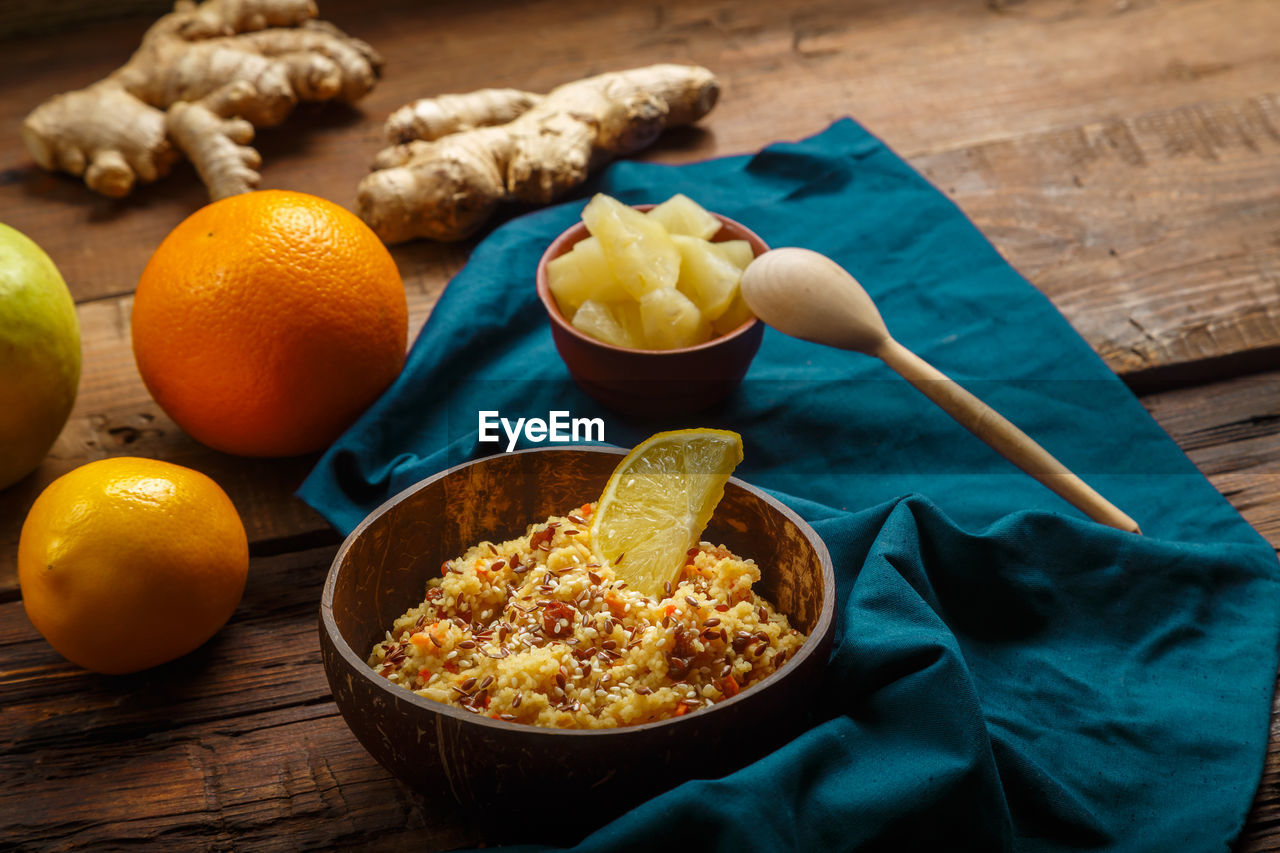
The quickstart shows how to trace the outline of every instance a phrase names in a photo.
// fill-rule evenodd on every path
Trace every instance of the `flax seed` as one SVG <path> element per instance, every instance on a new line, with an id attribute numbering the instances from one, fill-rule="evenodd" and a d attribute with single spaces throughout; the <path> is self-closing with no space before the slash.
<path id="1" fill-rule="evenodd" d="M 760 570 L 732 555 L 703 561 L 706 567 L 686 578 L 664 580 L 660 599 L 640 595 L 604 570 L 611 564 L 590 558 L 584 549 L 589 534 L 584 519 L 573 516 L 530 526 L 522 539 L 501 545 L 487 541 L 440 566 L 445 579 L 428 582 L 424 601 L 393 637 L 390 631 L 374 649 L 369 665 L 399 686 L 495 719 L 520 722 L 517 710 L 537 679 L 550 695 L 558 726 L 623 725 L 671 715 L 673 701 L 685 712 L 728 698 L 724 680 L 734 678 L 738 690 L 750 688 L 784 663 L 805 638 L 756 594 L 733 584 L 738 572 L 749 572 L 748 583 Z M 424 645 L 449 670 L 405 672 L 414 633 L 423 633 L 432 641 Z M 655 688 L 641 682 L 651 678 L 674 691 L 661 712 L 633 705 L 625 723 L 617 710 L 655 693 Z M 477 578 L 479 594 L 444 594 L 453 574 Z M 561 662 L 559 669 L 533 677 L 528 661 L 536 653 Z M 721 554 L 714 544 L 703 543 L 685 552 L 691 565 L 700 553 Z M 721 592 L 731 586 L 748 607 L 740 609 Z M 498 594 L 500 607 L 486 601 L 489 589 Z M 602 600 L 606 591 L 618 591 L 608 608 Z M 666 666 L 654 666 L 660 654 Z M 447 632 L 432 624 L 446 622 Z M 746 613 L 742 621 L 730 612 Z"/>

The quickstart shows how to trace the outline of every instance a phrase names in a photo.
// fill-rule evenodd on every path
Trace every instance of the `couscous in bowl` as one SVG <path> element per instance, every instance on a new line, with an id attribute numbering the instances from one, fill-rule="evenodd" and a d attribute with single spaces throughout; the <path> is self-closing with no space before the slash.
<path id="1" fill-rule="evenodd" d="M 501 808 L 503 822 L 485 821 L 486 841 L 571 841 L 644 799 L 691 778 L 722 775 L 757 758 L 792 735 L 802 725 L 830 648 L 835 598 L 834 579 L 827 550 L 810 527 L 778 502 L 736 479 L 731 481 L 704 537 L 761 566 L 758 589 L 806 640 L 786 656 L 785 665 L 758 683 L 691 713 L 611 728 L 550 728 L 494 717 L 417 695 L 369 666 L 369 653 L 396 620 L 422 600 L 429 578 L 440 577 L 441 567 L 480 542 L 501 542 L 522 534 L 528 525 L 595 499 L 622 455 L 606 448 L 549 448 L 495 456 L 460 465 L 411 487 L 376 510 L 344 541 L 329 572 L 321 605 L 321 640 L 325 669 L 339 709 L 361 743 L 400 780 L 430 796 L 450 798 L 481 816 Z M 573 806 L 566 812 L 550 810 L 532 791 L 549 793 Z"/>

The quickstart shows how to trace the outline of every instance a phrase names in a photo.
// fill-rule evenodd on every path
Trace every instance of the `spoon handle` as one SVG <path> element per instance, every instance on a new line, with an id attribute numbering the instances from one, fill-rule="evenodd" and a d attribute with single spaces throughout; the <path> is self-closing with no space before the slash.
<path id="1" fill-rule="evenodd" d="M 873 353 L 981 440 L 1095 521 L 1129 532 L 1141 533 L 1135 521 L 1108 501 L 1016 426 L 944 374 L 892 338 L 888 338 Z"/>

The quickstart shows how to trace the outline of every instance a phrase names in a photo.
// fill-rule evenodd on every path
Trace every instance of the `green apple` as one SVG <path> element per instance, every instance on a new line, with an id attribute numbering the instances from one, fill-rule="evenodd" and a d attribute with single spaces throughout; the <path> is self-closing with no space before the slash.
<path id="1" fill-rule="evenodd" d="M 76 396 L 81 368 L 80 334 L 74 302 L 56 266 L 38 245 L 17 230 L 0 222 L 0 489 L 7 487 L 38 467 L 66 423 Z"/>

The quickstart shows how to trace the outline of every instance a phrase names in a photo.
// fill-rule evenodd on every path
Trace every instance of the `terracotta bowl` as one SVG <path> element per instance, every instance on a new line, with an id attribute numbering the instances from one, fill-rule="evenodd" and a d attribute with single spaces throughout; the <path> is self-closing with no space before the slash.
<path id="1" fill-rule="evenodd" d="M 337 706 L 357 738 L 395 777 L 432 798 L 476 816 L 488 841 L 575 841 L 600 824 L 644 800 L 691 778 L 718 776 L 749 763 L 794 735 L 802 725 L 831 647 L 835 593 L 829 551 L 813 530 L 792 511 L 757 489 L 733 478 L 704 537 L 759 562 L 764 575 L 757 589 L 809 637 L 802 647 L 777 673 L 721 703 L 679 717 L 611 730 L 555 730 L 492 719 L 421 697 L 378 676 L 364 663 L 369 651 L 401 613 L 422 600 L 428 578 L 438 574 L 441 563 L 483 539 L 499 541 L 521 535 L 528 525 L 596 498 L 624 451 L 606 448 L 537 448 L 462 464 L 412 486 L 377 509 L 348 536 L 335 557 L 322 594 L 320 632 L 324 666 Z"/>
<path id="2" fill-rule="evenodd" d="M 581 221 L 555 238 L 539 261 L 536 274 L 537 292 L 550 318 L 553 341 L 570 374 L 582 390 L 610 408 L 628 414 L 657 416 L 700 411 L 720 401 L 738 386 L 760 346 L 765 325 L 754 318 L 726 334 L 696 346 L 670 350 L 643 350 L 615 346 L 591 337 L 574 328 L 560 310 L 547 284 L 546 264 L 571 250 L 576 243 L 590 235 Z M 714 213 L 723 225 L 712 241 L 747 240 L 757 256 L 769 249 L 761 238 L 743 225 Z M 653 208 L 653 204 L 634 206 L 643 211 Z"/>

